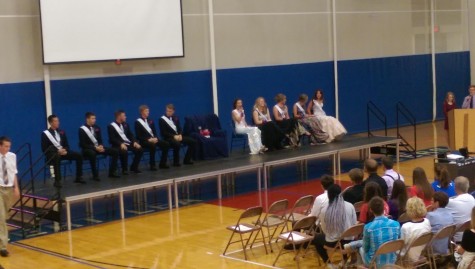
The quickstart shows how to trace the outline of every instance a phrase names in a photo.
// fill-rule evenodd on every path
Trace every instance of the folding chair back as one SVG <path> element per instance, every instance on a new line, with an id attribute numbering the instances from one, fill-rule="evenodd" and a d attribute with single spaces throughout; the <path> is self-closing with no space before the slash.
<path id="1" fill-rule="evenodd" d="M 300 230 L 309 230 L 314 226 L 317 219 L 317 217 L 315 216 L 309 216 L 305 217 L 296 222 L 293 227 L 293 230 L 297 231 Z"/>
<path id="2" fill-rule="evenodd" d="M 407 268 L 415 268 L 427 265 L 432 269 L 432 264 L 430 252 L 430 243 L 433 237 L 432 231 L 422 234 L 412 241 L 408 247 L 407 247 L 405 255 L 402 259 L 402 265 Z M 420 256 L 417 261 L 412 261 L 407 258 L 409 253 L 411 252 L 414 247 L 419 247 L 424 245 L 424 248 Z"/>
<path id="3" fill-rule="evenodd" d="M 289 202 L 287 199 L 283 199 L 275 202 L 270 206 L 267 212 L 268 215 L 273 215 L 284 216 L 288 207 Z"/>
<path id="4" fill-rule="evenodd" d="M 272 240 L 280 226 L 283 226 L 281 230 L 284 230 L 287 220 L 285 215 L 288 207 L 289 203 L 287 199 L 283 199 L 272 203 L 262 221 L 260 224 L 263 229 L 264 227 L 267 231 L 267 235 L 264 236 L 264 240 L 268 239 L 267 243 L 269 244 L 272 253 L 273 251 L 272 244 Z M 253 246 L 254 242 L 250 245 Z"/>
<path id="5" fill-rule="evenodd" d="M 409 222 L 411 220 L 405 211 L 404 213 L 403 213 L 398 217 L 397 221 L 402 224 L 403 223 Z"/>
<path id="6" fill-rule="evenodd" d="M 242 213 L 238 222 L 239 224 L 239 220 L 243 219 L 248 218 L 259 216 L 262 214 L 263 210 L 264 209 L 260 206 L 255 206 L 257 207 L 252 207 L 247 209 Z"/>
<path id="7" fill-rule="evenodd" d="M 448 225 L 444 227 L 434 234 L 430 243 L 429 243 L 431 254 L 430 252 L 431 256 L 432 267 L 435 268 L 437 267 L 436 260 L 441 256 L 452 256 L 454 251 L 453 246 L 454 245 L 450 244 L 450 240 L 455 233 L 456 227 L 455 223 L 451 225 Z M 448 243 L 447 247 L 449 248 L 449 252 L 445 255 L 441 255 L 437 256 L 434 254 L 433 247 L 434 242 L 442 239 L 447 239 Z"/>
<path id="8" fill-rule="evenodd" d="M 433 236 L 432 232 L 428 232 L 421 235 L 414 240 L 413 241 L 409 246 L 408 248 L 408 252 L 411 248 L 415 247 L 427 245 L 431 240 Z"/>
<path id="9" fill-rule="evenodd" d="M 364 203 L 363 201 L 359 201 L 361 202 L 357 202 L 354 204 L 355 212 L 358 213 L 361 211 L 361 208 Z"/>
<path id="10" fill-rule="evenodd" d="M 361 223 L 350 227 L 342 233 L 340 237 L 340 241 L 344 239 L 345 238 L 353 237 L 355 239 L 359 238 L 363 232 L 365 224 Z"/>
<path id="11" fill-rule="evenodd" d="M 459 232 L 465 232 L 463 231 L 467 230 L 471 228 L 471 221 L 469 220 L 467 221 L 462 224 L 455 226 L 457 227 L 454 234 L 458 233 Z"/>
<path id="12" fill-rule="evenodd" d="M 311 209 L 311 207 L 313 203 L 313 199 L 314 199 L 313 195 L 307 195 L 298 199 L 289 213 L 290 218 L 294 216 L 292 215 L 299 215 L 297 214 L 303 215 L 307 215 Z M 299 219 L 291 219 L 291 221 L 295 221 Z"/>
<path id="13" fill-rule="evenodd" d="M 400 252 L 403 249 L 404 245 L 404 240 L 400 239 L 396 240 L 395 240 L 387 242 L 381 245 L 380 246 L 377 250 L 369 266 L 369 268 L 377 268 L 377 263 L 376 265 L 377 258 L 381 255 L 392 253 L 397 253 L 398 257 Z"/>

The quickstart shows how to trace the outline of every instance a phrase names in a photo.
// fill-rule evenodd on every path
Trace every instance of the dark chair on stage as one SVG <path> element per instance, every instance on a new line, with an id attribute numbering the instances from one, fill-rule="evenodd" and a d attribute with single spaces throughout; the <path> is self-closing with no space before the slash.
<path id="1" fill-rule="evenodd" d="M 197 115 L 185 117 L 185 121 L 183 133 L 184 135 L 192 137 L 198 141 L 194 158 L 197 160 L 204 160 L 215 159 L 229 156 L 227 137 L 226 131 L 222 129 L 219 119 L 215 114 L 210 114 L 206 115 Z M 207 129 L 210 133 L 209 136 L 202 135 L 202 132 Z"/>
<path id="2" fill-rule="evenodd" d="M 230 126 L 232 128 L 231 139 L 231 143 L 230 148 L 231 154 L 235 144 L 238 146 L 242 146 L 242 150 L 245 151 L 248 143 L 248 138 L 247 134 L 240 134 L 236 133 L 235 129 L 235 125 L 234 121 L 231 121 Z"/>

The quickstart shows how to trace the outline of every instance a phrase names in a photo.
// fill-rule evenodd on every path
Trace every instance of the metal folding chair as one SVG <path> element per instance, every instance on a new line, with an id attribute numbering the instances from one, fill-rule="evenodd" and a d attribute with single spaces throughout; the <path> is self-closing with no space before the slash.
<path id="1" fill-rule="evenodd" d="M 293 252 L 295 253 L 294 260 L 297 261 L 297 265 L 299 266 L 299 255 L 303 248 L 303 255 L 300 257 L 305 257 L 308 249 L 315 235 L 309 233 L 312 229 L 315 224 L 317 218 L 314 216 L 307 216 L 297 221 L 293 226 L 293 230 L 281 234 L 277 237 L 284 241 L 282 246 L 273 264 L 274 267 L 281 255 L 282 255 L 286 244 L 292 244 L 293 248 Z"/>
<path id="2" fill-rule="evenodd" d="M 267 255 L 267 248 L 264 239 L 264 237 L 261 226 L 259 225 L 263 209 L 261 206 L 247 208 L 240 216 L 236 224 L 236 225 L 226 227 L 226 229 L 231 231 L 232 233 L 230 238 L 222 255 L 226 255 L 228 248 L 231 244 L 240 242 L 241 243 L 244 254 L 246 260 L 248 259 L 246 251 L 247 247 L 251 241 L 255 232 L 255 237 L 261 234 L 264 245 L 265 250 Z M 251 224 L 245 221 L 251 218 L 255 218 L 254 222 L 255 224 Z M 235 234 L 239 235 L 239 240 L 232 241 Z M 243 236 L 246 234 L 249 234 L 247 238 Z"/>
<path id="3" fill-rule="evenodd" d="M 455 234 L 463 232 L 466 230 L 470 229 L 471 227 L 471 221 L 469 220 L 461 224 L 457 225 L 456 226 L 456 231 L 455 229 L 453 236 L 452 234 L 452 239 L 455 235 Z M 455 238 L 453 241 L 456 243 L 460 243 L 459 242 L 455 242 Z"/>
<path id="4" fill-rule="evenodd" d="M 286 212 L 288 208 L 289 203 L 287 199 L 283 199 L 275 202 L 270 206 L 266 214 L 259 225 L 263 228 L 266 228 L 267 232 L 267 235 L 264 235 L 264 239 L 268 238 L 268 242 L 270 249 L 270 251 L 273 252 L 273 250 L 271 242 L 280 226 L 286 225 Z M 252 248 L 255 241 L 251 245 Z"/>
<path id="5" fill-rule="evenodd" d="M 307 195 L 298 199 L 291 210 L 286 216 L 287 222 L 289 222 L 293 224 L 300 220 L 304 218 L 309 214 L 313 204 L 314 199 L 313 195 Z M 282 231 L 282 233 L 287 226 L 288 225 L 285 225 Z"/>
<path id="6" fill-rule="evenodd" d="M 433 237 L 432 231 L 422 234 L 410 243 L 406 250 L 405 254 L 397 263 L 406 268 L 417 268 L 423 266 L 429 265 L 430 269 L 432 269 L 431 254 L 431 248 L 430 244 Z M 413 261 L 409 259 L 408 255 L 414 247 L 419 247 L 424 245 L 424 248 L 420 256 L 417 261 Z"/>
<path id="7" fill-rule="evenodd" d="M 452 243 L 451 245 L 450 240 L 455 232 L 456 228 L 456 224 L 452 224 L 444 227 L 434 234 L 433 238 L 429 244 L 430 248 L 431 260 L 432 264 L 432 268 L 437 268 L 436 260 L 444 258 L 453 256 L 454 249 Z M 448 246 L 448 253 L 444 255 L 442 254 L 435 254 L 433 250 L 433 246 L 434 242 L 442 239 L 447 239 L 448 243 L 447 248 Z"/>
<path id="8" fill-rule="evenodd" d="M 364 226 L 365 224 L 361 223 L 350 227 L 341 234 L 336 245 L 332 248 L 327 246 L 324 247 L 327 251 L 329 258 L 330 261 L 333 262 L 335 256 L 338 252 L 342 257 L 342 259 L 344 259 L 343 250 L 343 241 L 347 238 L 353 238 L 353 240 L 358 240 L 361 236 L 363 234 Z"/>
<path id="9" fill-rule="evenodd" d="M 395 240 L 387 242 L 381 245 L 380 246 L 373 257 L 368 267 L 362 266 L 358 266 L 358 268 L 362 268 L 377 269 L 377 258 L 381 255 L 392 253 L 397 253 L 397 261 L 399 258 L 399 254 L 402 249 L 403 249 L 404 245 L 404 240 L 400 239 L 396 240 Z"/>

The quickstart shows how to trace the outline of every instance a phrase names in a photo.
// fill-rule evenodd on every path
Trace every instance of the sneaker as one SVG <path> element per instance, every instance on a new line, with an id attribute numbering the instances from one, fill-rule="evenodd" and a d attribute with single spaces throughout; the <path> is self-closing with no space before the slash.
<path id="1" fill-rule="evenodd" d="M 9 255 L 9 251 L 8 253 L 7 249 L 1 249 L 0 252 L 0 256 L 3 257 L 8 257 Z"/>

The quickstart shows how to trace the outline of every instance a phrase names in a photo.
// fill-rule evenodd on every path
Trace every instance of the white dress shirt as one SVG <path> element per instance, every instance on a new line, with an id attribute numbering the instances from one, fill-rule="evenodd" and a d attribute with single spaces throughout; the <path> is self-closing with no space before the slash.
<path id="1" fill-rule="evenodd" d="M 461 194 L 457 196 L 450 198 L 447 206 L 446 207 L 451 213 L 453 217 L 455 224 L 460 225 L 471 219 L 472 208 L 475 207 L 475 198 L 471 194 L 465 193 L 466 194 Z M 463 233 L 461 232 L 454 235 L 455 242 L 461 242 Z"/>
<path id="2" fill-rule="evenodd" d="M 9 152 L 5 154 L 7 155 L 2 155 L 0 153 L 0 187 L 13 187 L 16 174 L 18 173 L 17 169 L 16 160 L 16 155 L 13 153 Z M 4 156 L 5 156 L 6 166 L 8 174 L 8 184 L 5 184 L 5 180 L 3 177 L 3 160 L 2 160 Z"/>
<path id="3" fill-rule="evenodd" d="M 327 191 L 325 189 L 324 193 L 323 193 L 316 197 L 311 211 L 310 216 L 316 216 L 317 218 L 317 225 L 320 221 L 320 216 L 323 209 L 328 207 L 328 203 L 329 203 Z"/>
<path id="4" fill-rule="evenodd" d="M 404 177 L 403 176 L 392 169 L 387 169 L 382 177 L 385 181 L 388 187 L 388 191 L 387 196 L 389 198 L 391 197 L 392 189 L 393 189 L 394 181 L 399 179 L 403 181 L 404 181 Z"/>

